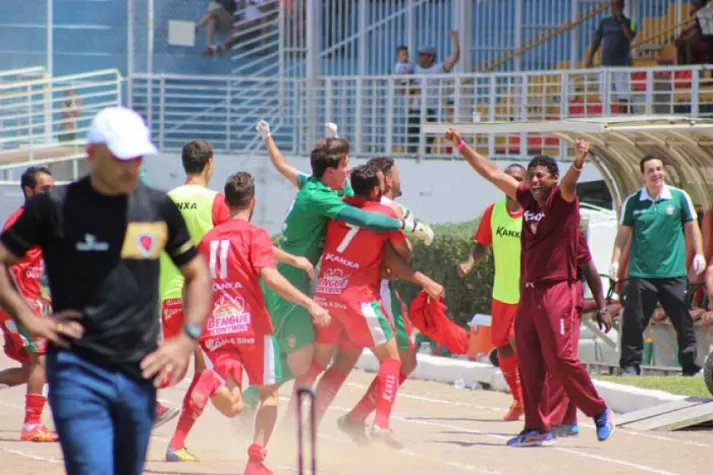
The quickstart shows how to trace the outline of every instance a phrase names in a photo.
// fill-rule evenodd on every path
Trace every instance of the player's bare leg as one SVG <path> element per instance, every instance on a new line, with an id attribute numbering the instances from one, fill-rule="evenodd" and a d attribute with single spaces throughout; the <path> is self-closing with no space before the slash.
<path id="1" fill-rule="evenodd" d="M 30 364 L 23 364 L 19 367 L 15 367 L 6 369 L 0 372 L 0 389 L 8 388 L 18 386 L 27 383 L 30 372 Z"/>
<path id="2" fill-rule="evenodd" d="M 522 396 L 518 366 L 518 361 L 514 346 L 514 337 L 510 337 L 511 344 L 506 346 L 498 347 L 497 350 L 499 366 L 504 378 L 510 389 L 513 398 L 513 402 L 503 419 L 506 421 L 518 421 L 524 414 L 524 407 L 522 403 Z"/>
<path id="3" fill-rule="evenodd" d="M 255 415 L 255 429 L 253 442 L 248 450 L 249 460 L 244 474 L 249 475 L 264 475 L 273 474 L 264 465 L 264 461 L 266 457 L 266 447 L 276 425 L 278 410 L 278 385 L 271 385 L 267 386 L 257 386 L 260 396 L 260 403 Z"/>
<path id="4" fill-rule="evenodd" d="M 287 356 L 287 362 L 289 369 L 294 376 L 295 380 L 290 400 L 287 408 L 286 417 L 287 424 L 294 424 L 297 411 L 297 392 L 299 388 L 307 388 L 312 389 L 316 380 L 324 370 L 324 366 L 315 359 L 315 345 L 308 345 L 292 353 Z"/>
<path id="5" fill-rule="evenodd" d="M 334 361 L 320 379 L 316 389 L 315 398 L 315 425 L 318 426 L 327 410 L 356 364 L 363 350 L 354 348 L 346 349 L 344 348 L 339 350 Z"/>

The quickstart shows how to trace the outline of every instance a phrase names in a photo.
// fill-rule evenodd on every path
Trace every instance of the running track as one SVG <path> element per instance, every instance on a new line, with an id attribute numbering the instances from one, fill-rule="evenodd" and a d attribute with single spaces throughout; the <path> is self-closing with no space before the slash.
<path id="1" fill-rule="evenodd" d="M 509 403 L 509 395 L 487 391 L 460 390 L 440 383 L 409 381 L 399 393 L 393 416 L 393 428 L 396 435 L 408 445 L 404 451 L 396 452 L 380 447 L 358 448 L 336 428 L 335 419 L 359 399 L 374 375 L 356 371 L 349 379 L 322 423 L 317 442 L 320 475 L 396 475 L 527 474 L 537 473 L 586 475 L 591 474 L 710 474 L 713 449 L 713 431 L 693 431 L 670 433 L 638 433 L 618 429 L 607 443 L 597 442 L 591 423 L 586 419 L 580 438 L 561 440 L 553 447 L 517 449 L 504 447 L 505 440 L 521 429 L 521 423 L 504 423 L 499 420 Z M 245 464 L 249 433 L 236 423 L 225 419 L 209 406 L 187 440 L 188 448 L 201 458 L 201 462 L 180 464 L 163 462 L 163 453 L 174 426 L 175 420 L 156 430 L 152 439 L 146 474 L 241 474 Z M 64 474 L 59 445 L 18 442 L 23 415 L 24 388 L 0 390 L 0 474 Z M 280 475 L 296 473 L 296 434 L 279 432 L 279 426 L 268 450 L 268 466 Z M 177 387 L 162 392 L 159 397 L 178 406 L 188 382 L 184 381 Z M 12 366 L 12 362 L 0 355 L 0 368 Z M 281 395 L 288 396 L 289 387 L 284 387 Z M 51 422 L 46 411 L 45 420 Z"/>

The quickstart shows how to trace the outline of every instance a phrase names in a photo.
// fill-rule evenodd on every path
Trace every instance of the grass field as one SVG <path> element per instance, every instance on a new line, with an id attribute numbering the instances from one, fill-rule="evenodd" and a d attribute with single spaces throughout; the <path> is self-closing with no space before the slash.
<path id="1" fill-rule="evenodd" d="M 621 376 L 595 375 L 594 379 L 633 386 L 645 389 L 652 389 L 666 391 L 674 394 L 713 399 L 713 395 L 708 391 L 702 378 L 698 377 L 668 376 Z"/>

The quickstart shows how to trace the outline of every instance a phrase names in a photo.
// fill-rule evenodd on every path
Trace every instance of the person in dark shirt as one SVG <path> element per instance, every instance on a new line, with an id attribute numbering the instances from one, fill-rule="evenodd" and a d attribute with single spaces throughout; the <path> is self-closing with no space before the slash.
<path id="1" fill-rule="evenodd" d="M 519 447 L 552 444 L 553 439 L 547 414 L 546 373 L 550 374 L 561 383 L 568 398 L 583 412 L 594 419 L 598 441 L 607 440 L 613 431 L 612 413 L 597 392 L 584 366 L 578 361 L 571 342 L 572 313 L 576 310 L 577 250 L 579 239 L 579 202 L 576 192 L 576 184 L 584 165 L 584 160 L 590 149 L 589 143 L 578 140 L 574 144 L 575 160 L 561 180 L 556 160 L 547 156 L 536 156 L 528 163 L 526 180 L 519 182 L 467 145 L 456 129 L 448 129 L 446 137 L 478 173 L 519 203 L 524 210 L 521 237 L 521 290 L 514 328 L 520 370 L 525 418 L 525 427 L 521 433 L 507 442 L 508 446 Z"/>
<path id="2" fill-rule="evenodd" d="M 586 67 L 593 67 L 594 56 L 600 47 L 602 46 L 601 67 L 609 67 L 620 68 L 631 67 L 632 63 L 631 56 L 631 44 L 637 33 L 637 25 L 636 21 L 625 16 L 624 12 L 625 4 L 624 0 L 611 0 L 612 16 L 604 18 L 600 23 L 595 33 L 586 62 Z M 627 108 L 630 97 L 629 71 L 614 70 L 610 74 L 610 81 L 612 93 L 612 98 Z M 606 85 L 606 72 L 602 72 L 600 91 L 602 95 Z M 601 102 L 605 102 L 604 95 Z"/>
<path id="3" fill-rule="evenodd" d="M 91 174 L 73 183 L 55 188 L 48 193 L 30 199 L 22 216 L 0 236 L 0 305 L 35 336 L 48 338 L 47 373 L 49 400 L 63 452 L 66 470 L 69 475 L 92 475 L 102 473 L 137 475 L 142 473 L 155 416 L 156 388 L 160 383 L 175 384 L 184 375 L 211 305 L 211 284 L 207 267 L 197 254 L 179 210 L 167 194 L 139 183 L 142 157 L 157 153 L 141 116 L 128 109 L 113 107 L 100 111 L 94 119 L 89 132 L 87 152 L 91 166 Z M 158 294 L 159 256 L 165 249 L 185 277 L 186 307 L 182 334 L 159 345 Z M 38 318 L 8 279 L 7 269 L 36 245 L 43 251 L 55 315 Z"/>

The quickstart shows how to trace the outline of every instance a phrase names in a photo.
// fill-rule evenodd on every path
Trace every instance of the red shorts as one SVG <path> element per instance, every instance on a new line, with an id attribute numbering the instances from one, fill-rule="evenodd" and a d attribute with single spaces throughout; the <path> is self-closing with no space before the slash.
<path id="1" fill-rule="evenodd" d="M 329 300 L 319 297 L 314 297 L 316 302 L 328 310 L 332 319 L 328 327 L 315 326 L 317 344 L 338 345 L 344 349 L 358 350 L 366 348 L 372 348 L 385 344 L 395 336 L 393 327 L 386 315 L 384 307 L 380 300 L 364 301 L 336 300 Z"/>
<path id="2" fill-rule="evenodd" d="M 510 345 L 510 337 L 514 337 L 514 324 L 515 316 L 518 304 L 507 304 L 492 298 L 491 315 L 492 313 L 491 334 L 491 339 L 492 343 L 496 348 Z"/>
<path id="3" fill-rule="evenodd" d="M 244 369 L 248 376 L 251 385 L 273 385 L 282 379 L 278 345 L 273 334 L 253 337 L 227 337 L 211 338 L 200 343 L 208 367 L 212 367 L 224 381 L 230 376 L 242 387 L 242 373 Z"/>
<path id="4" fill-rule="evenodd" d="M 183 301 L 180 297 L 176 299 L 167 299 L 162 302 L 161 315 L 162 330 L 163 334 L 163 339 L 166 340 L 173 338 L 179 335 L 183 326 Z"/>
<path id="5" fill-rule="evenodd" d="M 45 355 L 47 347 L 47 340 L 43 338 L 33 337 L 27 330 L 20 326 L 4 311 L 0 311 L 0 324 L 4 339 L 4 352 L 9 358 L 22 364 L 29 364 L 30 360 L 29 353 Z M 32 300 L 26 300 L 35 313 L 39 315 L 49 315 L 51 312 L 51 307 L 49 301 L 42 299 L 36 299 Z"/>

